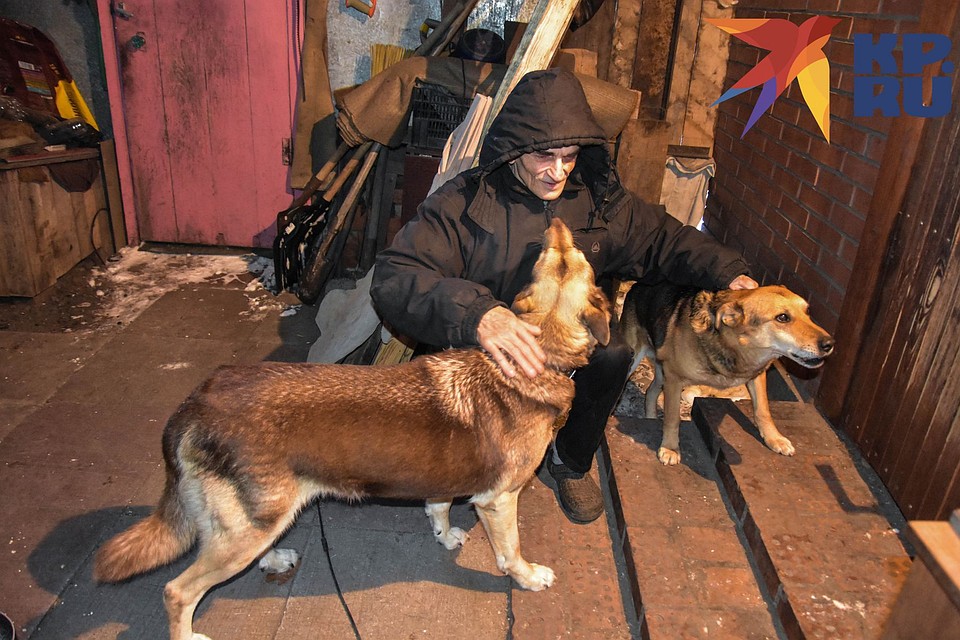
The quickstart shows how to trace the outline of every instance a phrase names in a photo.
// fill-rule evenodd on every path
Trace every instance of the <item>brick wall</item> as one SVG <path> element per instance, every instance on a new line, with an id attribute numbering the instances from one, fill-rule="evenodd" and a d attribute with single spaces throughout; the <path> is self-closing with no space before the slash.
<path id="1" fill-rule="evenodd" d="M 782 283 L 810 300 L 812 316 L 829 330 L 835 330 L 870 204 L 892 118 L 853 116 L 852 33 L 907 33 L 916 30 L 921 0 L 741 0 L 734 15 L 738 18 L 785 18 L 797 24 L 816 14 L 841 18 L 824 50 L 831 67 L 831 142 L 826 143 L 795 82 L 741 140 L 741 135 L 759 93 L 759 87 L 719 105 L 714 152 L 718 170 L 704 220 L 710 233 L 743 252 L 762 284 Z M 725 89 L 730 87 L 758 62 L 765 52 L 732 37 Z"/>

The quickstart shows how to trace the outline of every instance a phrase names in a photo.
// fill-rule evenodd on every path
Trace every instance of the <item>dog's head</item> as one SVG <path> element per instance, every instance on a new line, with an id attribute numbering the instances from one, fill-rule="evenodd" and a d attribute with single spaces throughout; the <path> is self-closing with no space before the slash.
<path id="1" fill-rule="evenodd" d="M 808 368 L 818 368 L 834 348 L 834 340 L 827 331 L 812 321 L 808 313 L 808 303 L 801 297 L 783 286 L 774 285 L 745 290 L 726 290 L 715 293 L 702 292 L 696 306 L 699 310 L 693 320 L 695 330 L 699 332 L 714 330 L 733 336 L 741 348 L 764 350 L 770 352 L 772 358 L 785 356 Z"/>
<path id="2" fill-rule="evenodd" d="M 584 365 L 596 344 L 606 345 L 610 338 L 610 305 L 606 297 L 596 285 L 594 272 L 581 251 L 575 247 L 571 232 L 560 219 L 555 218 L 545 233 L 543 249 L 533 269 L 533 280 L 515 299 L 512 309 L 522 319 L 541 328 L 540 342 L 547 355 L 547 365 L 562 369 L 568 369 Z"/>

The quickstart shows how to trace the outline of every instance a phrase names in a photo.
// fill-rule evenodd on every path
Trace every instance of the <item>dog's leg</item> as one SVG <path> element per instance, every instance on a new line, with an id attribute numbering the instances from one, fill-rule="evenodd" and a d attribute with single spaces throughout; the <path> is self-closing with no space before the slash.
<path id="1" fill-rule="evenodd" d="M 664 379 L 664 414 L 662 426 L 662 440 L 657 455 L 661 463 L 665 465 L 676 465 L 680 463 L 681 457 L 679 441 L 681 398 L 683 387 L 682 382 L 674 377 Z"/>
<path id="2" fill-rule="evenodd" d="M 555 579 L 553 569 L 528 562 L 521 557 L 520 550 L 517 517 L 517 502 L 520 489 L 508 492 L 504 492 L 485 500 L 478 496 L 474 496 L 474 505 L 487 533 L 494 551 L 498 568 L 509 575 L 523 588 L 535 591 L 539 591 L 552 585 Z"/>
<path id="3" fill-rule="evenodd" d="M 271 533 L 260 532 L 255 527 L 247 527 L 239 531 L 228 531 L 215 533 L 203 541 L 197 560 L 186 571 L 166 585 L 164 591 L 164 601 L 169 618 L 171 640 L 209 640 L 205 635 L 193 633 L 192 622 L 196 607 L 203 595 L 212 587 L 234 576 L 246 567 L 272 543 L 276 536 Z M 275 534 L 282 532 L 282 527 Z"/>
<path id="4" fill-rule="evenodd" d="M 752 380 L 746 383 L 753 404 L 755 421 L 759 429 L 761 436 L 768 447 L 774 451 L 783 455 L 791 456 L 795 454 L 795 449 L 791 442 L 779 432 L 771 416 L 767 394 L 766 375 L 765 370 Z"/>
<path id="5" fill-rule="evenodd" d="M 657 402 L 663 387 L 664 374 L 660 362 L 653 358 L 654 366 L 654 377 L 649 386 L 645 395 L 645 417 L 649 419 L 655 419 L 657 416 Z"/>
<path id="6" fill-rule="evenodd" d="M 450 551 L 464 545 L 469 536 L 462 529 L 450 526 L 449 513 L 453 501 L 442 499 L 432 499 L 426 501 L 425 511 L 430 520 L 436 539 Z"/>

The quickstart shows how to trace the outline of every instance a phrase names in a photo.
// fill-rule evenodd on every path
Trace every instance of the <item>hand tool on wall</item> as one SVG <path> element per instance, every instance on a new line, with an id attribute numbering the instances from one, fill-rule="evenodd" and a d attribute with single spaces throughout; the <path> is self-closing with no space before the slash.
<path id="1" fill-rule="evenodd" d="M 345 6 L 348 8 L 352 8 L 370 17 L 373 16 L 376 9 L 377 0 L 372 0 L 370 4 L 363 2 L 363 0 L 345 0 Z"/>
<path id="2" fill-rule="evenodd" d="M 365 143 L 363 151 L 363 163 L 347 195 L 325 227 L 317 248 L 302 274 L 297 295 L 305 304 L 313 304 L 319 297 L 334 265 L 339 261 L 339 256 L 345 242 L 344 231 L 350 228 L 360 193 L 376 161 L 382 147 L 380 143 Z M 351 163 L 359 155 L 355 153 Z"/>
<path id="3" fill-rule="evenodd" d="M 350 149 L 349 145 L 341 144 L 332 156 L 310 180 L 304 191 L 291 204 L 289 208 L 279 213 L 277 217 L 277 233 L 273 247 L 276 285 L 279 292 L 297 283 L 310 257 L 313 246 L 326 225 L 328 213 L 334 198 L 359 165 L 372 143 L 368 142 L 356 148 L 350 159 L 338 174 L 334 169 Z M 308 200 L 318 193 L 323 193 L 314 204 L 308 204 Z"/>

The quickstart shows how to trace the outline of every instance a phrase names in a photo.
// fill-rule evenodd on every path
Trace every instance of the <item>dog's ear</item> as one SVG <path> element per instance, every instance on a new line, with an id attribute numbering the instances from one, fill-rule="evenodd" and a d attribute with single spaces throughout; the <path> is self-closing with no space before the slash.
<path id="1" fill-rule="evenodd" d="M 515 314 L 520 315 L 528 312 L 532 310 L 532 300 L 531 300 L 533 291 L 531 286 L 526 286 L 516 297 L 511 307 L 511 309 Z"/>
<path id="2" fill-rule="evenodd" d="M 713 328 L 715 323 L 715 317 L 711 310 L 711 303 L 715 294 L 708 291 L 700 291 L 694 298 L 690 320 L 691 326 L 695 333 L 703 333 Z"/>
<path id="3" fill-rule="evenodd" d="M 583 321 L 598 343 L 604 346 L 608 344 L 610 339 L 610 306 L 609 302 L 602 292 L 598 290 L 591 293 L 588 306 L 584 310 L 582 317 Z"/>
<path id="4" fill-rule="evenodd" d="M 738 302 L 732 301 L 720 306 L 717 311 L 715 321 L 715 328 L 719 330 L 722 324 L 730 327 L 736 327 L 744 320 L 744 311 L 742 306 Z"/>

